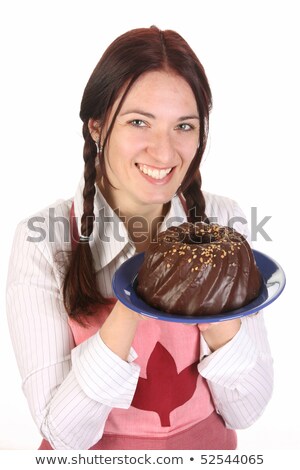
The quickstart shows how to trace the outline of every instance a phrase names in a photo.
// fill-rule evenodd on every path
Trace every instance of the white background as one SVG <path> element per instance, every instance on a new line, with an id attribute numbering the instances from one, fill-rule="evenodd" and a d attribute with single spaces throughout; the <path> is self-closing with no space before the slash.
<path id="1" fill-rule="evenodd" d="M 299 218 L 295 200 L 299 185 L 296 164 L 299 157 L 299 121 L 300 97 L 299 48 L 300 40 L 297 1 L 231 0 L 97 1 L 87 0 L 17 1 L 2 2 L 0 7 L 1 83 L 1 140 L 1 197 L 0 362 L 1 377 L 0 398 L 0 449 L 37 449 L 40 438 L 27 408 L 7 328 L 5 309 L 5 287 L 9 253 L 16 224 L 23 218 L 59 199 L 73 197 L 82 169 L 82 149 L 81 124 L 78 115 L 82 92 L 88 78 L 104 50 L 115 37 L 129 29 L 155 24 L 162 29 L 175 29 L 188 41 L 205 66 L 214 97 L 209 146 L 202 168 L 204 189 L 235 198 L 249 217 L 251 207 L 257 207 L 259 220 L 266 216 L 273 216 L 264 228 L 272 239 L 269 243 L 260 236 L 253 246 L 278 260 L 286 272 L 287 286 L 281 297 L 264 311 L 275 364 L 275 389 L 270 404 L 262 417 L 250 428 L 239 432 L 239 450 L 299 449 L 299 396 L 297 376 L 299 372 L 299 296 L 298 276 L 299 254 L 298 240 Z"/>

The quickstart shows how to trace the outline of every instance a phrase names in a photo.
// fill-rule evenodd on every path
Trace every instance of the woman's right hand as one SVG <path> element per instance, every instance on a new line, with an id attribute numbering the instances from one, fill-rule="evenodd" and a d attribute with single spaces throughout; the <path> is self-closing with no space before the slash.
<path id="1" fill-rule="evenodd" d="M 118 300 L 114 307 L 106 320 L 103 324 L 99 331 L 102 340 L 110 350 L 117 354 L 122 359 L 126 361 L 127 360 L 138 325 L 141 320 L 146 319 L 143 316 L 128 308 Z"/>

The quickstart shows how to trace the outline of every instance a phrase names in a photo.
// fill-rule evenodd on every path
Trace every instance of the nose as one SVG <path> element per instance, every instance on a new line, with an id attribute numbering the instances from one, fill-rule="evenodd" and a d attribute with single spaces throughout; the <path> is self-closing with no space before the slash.
<path id="1" fill-rule="evenodd" d="M 173 142 L 170 135 L 167 131 L 162 132 L 157 132 L 151 136 L 151 139 L 148 144 L 147 150 L 153 161 L 159 166 L 163 167 L 167 167 L 174 166 L 174 162 L 176 158 L 176 150 Z"/>

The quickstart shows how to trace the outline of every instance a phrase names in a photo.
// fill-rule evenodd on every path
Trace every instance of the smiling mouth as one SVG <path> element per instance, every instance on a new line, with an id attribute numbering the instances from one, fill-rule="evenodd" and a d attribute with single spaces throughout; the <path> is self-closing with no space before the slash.
<path id="1" fill-rule="evenodd" d="M 153 168 L 148 166 L 144 164 L 136 164 L 136 165 L 140 171 L 144 174 L 149 176 L 153 178 L 153 179 L 160 180 L 166 177 L 173 169 L 173 167 L 161 169 Z"/>

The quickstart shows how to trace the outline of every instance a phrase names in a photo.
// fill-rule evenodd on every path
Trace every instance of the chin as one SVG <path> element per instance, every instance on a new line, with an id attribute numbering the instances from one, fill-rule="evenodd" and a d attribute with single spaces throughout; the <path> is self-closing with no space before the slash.
<path id="1" fill-rule="evenodd" d="M 164 204 L 170 202 L 176 193 L 176 190 L 172 191 L 174 192 L 169 191 L 163 192 L 155 191 L 155 187 L 153 191 L 147 195 L 144 195 L 143 199 L 145 203 L 150 204 Z"/>

